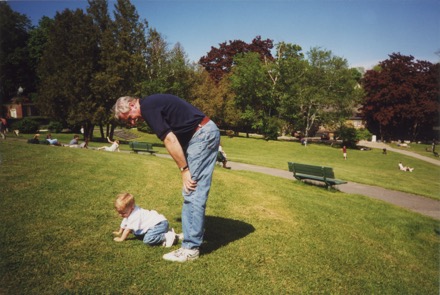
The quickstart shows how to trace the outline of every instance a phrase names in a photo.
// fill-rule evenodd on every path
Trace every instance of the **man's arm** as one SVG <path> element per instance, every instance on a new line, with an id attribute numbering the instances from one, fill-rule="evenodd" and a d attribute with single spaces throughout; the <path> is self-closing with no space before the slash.
<path id="1" fill-rule="evenodd" d="M 173 132 L 169 132 L 164 139 L 164 143 L 167 150 L 176 163 L 179 168 L 187 167 L 187 162 L 182 148 L 177 138 Z M 189 170 L 190 169 L 186 169 L 181 172 L 182 176 L 183 185 L 187 193 L 191 191 L 195 190 L 197 183 L 191 179 L 191 174 Z"/>

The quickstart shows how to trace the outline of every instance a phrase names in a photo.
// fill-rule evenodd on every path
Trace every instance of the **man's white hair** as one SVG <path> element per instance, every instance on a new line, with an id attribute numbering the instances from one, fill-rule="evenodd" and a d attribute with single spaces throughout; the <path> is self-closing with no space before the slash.
<path id="1" fill-rule="evenodd" d="M 127 96 L 123 96 L 125 97 L 120 97 L 116 102 L 113 108 L 114 117 L 118 120 L 120 119 L 120 115 L 123 114 L 128 113 L 130 110 L 130 103 L 138 99 L 133 97 Z"/>

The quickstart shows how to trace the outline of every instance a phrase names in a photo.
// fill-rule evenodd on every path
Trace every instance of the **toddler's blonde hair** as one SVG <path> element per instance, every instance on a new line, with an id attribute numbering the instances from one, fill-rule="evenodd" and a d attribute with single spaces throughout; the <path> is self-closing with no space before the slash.
<path id="1" fill-rule="evenodd" d="M 133 195 L 129 193 L 121 193 L 119 194 L 118 194 L 115 202 L 115 206 L 116 210 L 121 211 L 125 210 L 127 208 L 133 207 L 135 203 L 135 200 Z"/>

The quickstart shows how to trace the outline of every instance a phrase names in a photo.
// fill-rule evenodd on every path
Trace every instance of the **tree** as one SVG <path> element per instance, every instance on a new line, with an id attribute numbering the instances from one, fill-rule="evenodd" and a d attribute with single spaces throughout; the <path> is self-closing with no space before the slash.
<path id="1" fill-rule="evenodd" d="M 200 109 L 215 122 L 219 128 L 226 129 L 232 129 L 238 132 L 238 128 L 240 127 L 240 110 L 235 106 L 234 95 L 230 90 L 230 80 L 227 76 L 218 83 L 215 82 L 207 72 L 199 65 L 192 73 L 193 86 L 190 91 L 191 103 Z"/>
<path id="2" fill-rule="evenodd" d="M 162 36 L 156 29 L 152 28 L 149 31 L 147 42 L 147 52 L 146 50 L 147 57 L 146 61 L 147 73 L 148 79 L 143 82 L 142 93 L 166 93 L 169 86 L 167 82 L 168 78 L 170 74 L 168 45 L 165 40 Z"/>
<path id="3" fill-rule="evenodd" d="M 299 127 L 304 133 L 306 137 L 319 125 L 340 125 L 352 112 L 354 107 L 358 102 L 362 92 L 358 86 L 356 79 L 357 75 L 357 71 L 348 68 L 347 61 L 344 59 L 333 55 L 331 51 L 325 50 L 318 48 L 313 48 L 307 53 L 308 57 L 307 63 L 299 59 L 291 61 L 295 70 L 290 78 L 283 82 L 284 91 L 285 95 L 293 94 L 287 99 L 292 106 L 286 107 L 287 103 L 283 102 L 285 109 L 294 110 L 294 114 L 291 118 L 295 120 L 295 125 Z"/>
<path id="4" fill-rule="evenodd" d="M 145 21 L 141 21 L 135 8 L 130 1 L 122 0 L 118 0 L 114 9 L 114 22 L 110 19 L 107 8 L 107 1 L 103 0 L 88 1 L 90 6 L 88 11 L 93 17 L 94 23 L 98 28 L 98 46 L 99 50 L 98 67 L 94 74 L 91 86 L 99 104 L 94 115 L 93 123 L 101 125 L 101 137 L 108 136 L 112 137 L 116 122 L 113 121 L 111 109 L 117 99 L 121 96 L 129 95 L 140 96 L 142 92 L 142 84 L 147 78 L 146 69 L 147 51 L 146 30 L 149 24 Z M 103 129 L 104 123 L 107 127 L 105 135 Z"/>
<path id="5" fill-rule="evenodd" d="M 281 42 L 277 46 L 276 57 L 269 72 L 271 78 L 274 84 L 274 90 L 279 101 L 279 105 L 278 109 L 280 118 L 287 122 L 286 130 L 293 126 L 298 127 L 300 118 L 298 105 L 296 104 L 296 100 L 300 95 L 302 90 L 305 86 L 305 68 L 307 65 L 307 61 L 303 59 L 305 54 L 301 53 L 302 48 L 298 45 Z"/>
<path id="6" fill-rule="evenodd" d="M 49 37 L 49 33 L 52 29 L 53 24 L 54 20 L 48 17 L 44 16 L 39 21 L 38 26 L 31 29 L 29 33 L 29 38 L 27 46 L 28 48 L 31 65 L 32 70 L 35 74 L 35 85 L 40 85 L 40 77 L 36 74 L 38 66 L 42 58 L 43 54 L 48 42 Z"/>
<path id="7" fill-rule="evenodd" d="M 169 54 L 169 73 L 167 81 L 169 85 L 168 93 L 171 93 L 189 100 L 191 97 L 191 90 L 194 86 L 192 77 L 194 72 L 194 67 L 189 64 L 189 61 L 183 47 L 182 47 L 180 43 L 176 43 L 172 49 Z"/>
<path id="8" fill-rule="evenodd" d="M 56 14 L 53 27 L 49 34 L 49 38 L 39 65 L 38 70 L 41 81 L 38 93 L 38 98 L 37 102 L 40 110 L 43 114 L 66 124 L 74 125 L 83 120 L 83 115 L 88 116 L 96 111 L 97 104 L 90 86 L 97 59 L 97 49 L 96 32 L 91 18 L 81 10 L 72 11 L 67 9 L 60 13 Z"/>
<path id="9" fill-rule="evenodd" d="M 277 102 L 273 99 L 272 83 L 265 65 L 258 53 L 252 52 L 235 57 L 235 65 L 231 77 L 231 87 L 235 94 L 235 101 L 236 105 L 242 112 L 241 118 L 244 122 L 244 126 L 249 126 L 263 133 L 267 138 L 274 139 L 273 128 L 274 121 L 271 119 L 276 115 L 277 109 Z"/>
<path id="10" fill-rule="evenodd" d="M 230 73 L 234 64 L 234 57 L 239 54 L 250 52 L 257 52 L 262 60 L 265 58 L 272 59 L 272 55 L 270 51 L 273 47 L 273 41 L 269 39 L 265 40 L 261 40 L 261 36 L 258 36 L 252 40 L 252 43 L 248 44 L 240 40 L 229 41 L 229 45 L 226 42 L 219 44 L 219 48 L 211 47 L 210 51 L 207 55 L 202 57 L 199 62 L 211 76 L 214 81 L 218 82 L 222 79 L 224 75 Z"/>
<path id="11" fill-rule="evenodd" d="M 119 84 L 121 79 L 117 74 L 115 70 L 118 61 L 115 53 L 116 43 L 114 35 L 114 24 L 110 17 L 108 10 L 108 4 L 107 0 L 88 0 L 89 6 L 86 11 L 92 18 L 97 34 L 96 38 L 98 47 L 97 66 L 93 74 L 90 87 L 97 103 L 94 113 L 89 112 L 87 117 L 83 117 L 81 124 L 84 128 L 84 137 L 91 139 L 93 135 L 94 126 L 99 125 L 102 138 L 109 135 L 109 113 L 115 99 L 114 95 L 119 89 Z M 107 131 L 104 135 L 103 124 L 107 124 Z"/>
<path id="12" fill-rule="evenodd" d="M 28 92 L 33 91 L 35 87 L 34 79 L 35 73 L 32 69 L 28 51 L 26 46 L 29 38 L 29 31 L 31 28 L 31 23 L 27 16 L 13 11 L 7 2 L 0 1 L 0 61 L 0 105 L 7 102 L 17 94 L 17 91 L 20 86 Z"/>
<path id="13" fill-rule="evenodd" d="M 114 56 L 117 62 L 114 70 L 118 77 L 118 90 L 114 95 L 116 100 L 119 95 L 130 95 L 141 96 L 142 84 L 148 76 L 146 72 L 147 50 L 146 30 L 149 24 L 145 21 L 141 21 L 135 7 L 127 0 L 117 0 L 114 13 L 115 19 L 114 33 L 116 44 L 114 51 Z"/>
<path id="14" fill-rule="evenodd" d="M 439 63 L 435 64 L 425 61 L 415 61 L 413 56 L 405 56 L 398 53 L 392 53 L 388 59 L 381 62 L 376 70 L 367 71 L 362 81 L 366 94 L 364 98 L 362 111 L 367 123 L 368 128 L 374 133 L 379 134 L 381 139 L 432 139 L 435 135 L 432 130 L 434 126 L 438 126 L 440 109 L 438 81 L 439 73 Z"/>

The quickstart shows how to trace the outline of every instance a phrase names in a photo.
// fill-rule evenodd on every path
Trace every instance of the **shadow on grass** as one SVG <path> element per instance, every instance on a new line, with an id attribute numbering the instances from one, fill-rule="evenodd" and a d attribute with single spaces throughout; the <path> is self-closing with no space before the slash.
<path id="1" fill-rule="evenodd" d="M 252 225 L 239 220 L 230 219 L 216 216 L 206 216 L 205 223 L 205 229 L 204 242 L 202 246 L 202 250 L 203 254 L 208 254 L 236 240 L 243 238 L 249 234 L 255 231 L 255 229 Z"/>

